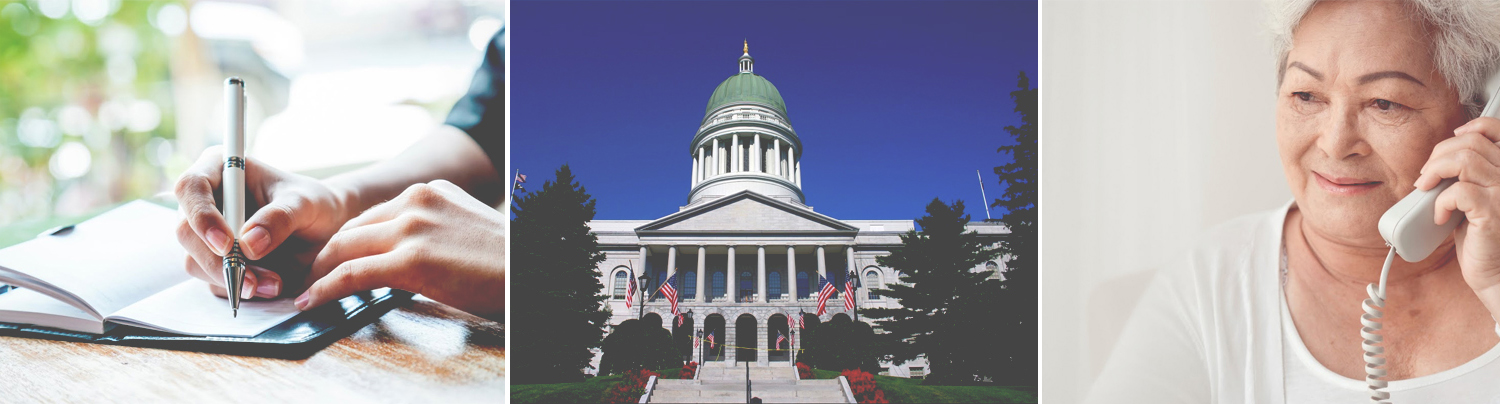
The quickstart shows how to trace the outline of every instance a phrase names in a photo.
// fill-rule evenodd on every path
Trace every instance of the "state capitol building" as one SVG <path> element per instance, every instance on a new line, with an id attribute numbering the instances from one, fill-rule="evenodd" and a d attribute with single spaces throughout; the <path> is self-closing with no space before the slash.
<path id="1" fill-rule="evenodd" d="M 877 264 L 876 259 L 901 246 L 900 235 L 914 229 L 914 220 L 842 220 L 818 213 L 807 203 L 802 187 L 804 148 L 788 117 L 787 107 L 777 88 L 767 79 L 754 73 L 754 59 L 746 51 L 738 60 L 738 72 L 720 83 L 709 98 L 704 116 L 684 155 L 690 163 L 691 187 L 685 203 L 676 213 L 649 220 L 595 220 L 587 223 L 607 257 L 598 267 L 612 313 L 611 326 L 639 316 L 670 330 L 685 359 L 703 362 L 723 361 L 732 366 L 746 361 L 761 366 L 791 366 L 789 351 L 766 351 L 783 332 L 801 349 L 801 330 L 788 329 L 787 317 L 803 315 L 808 328 L 839 316 L 852 317 L 843 304 L 843 284 L 851 271 L 858 275 L 857 308 L 896 308 L 899 302 L 871 294 L 868 290 L 899 281 L 900 273 Z M 640 287 L 649 297 L 668 276 L 668 269 L 676 268 L 679 310 L 686 315 L 680 327 L 672 319 L 670 304 L 658 293 L 642 307 L 626 307 L 628 278 L 632 264 L 643 281 Z M 901 377 L 923 377 L 927 361 L 920 359 L 897 366 L 883 362 L 884 374 Z M 827 303 L 825 316 L 815 316 L 820 275 L 841 289 Z M 1001 222 L 971 222 L 968 228 L 999 242 L 1010 234 Z M 693 348 L 693 337 L 713 334 L 718 344 L 705 354 Z M 974 270 L 993 270 L 1001 278 L 1006 265 L 1002 257 Z M 593 364 L 597 367 L 600 357 L 597 349 Z"/>

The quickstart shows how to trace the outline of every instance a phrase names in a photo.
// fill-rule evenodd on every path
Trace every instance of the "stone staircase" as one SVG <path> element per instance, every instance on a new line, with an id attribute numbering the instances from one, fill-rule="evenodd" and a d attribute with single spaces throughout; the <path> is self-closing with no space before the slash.
<path id="1" fill-rule="evenodd" d="M 746 399 L 745 370 L 743 363 L 737 367 L 720 362 L 710 362 L 699 369 L 699 380 L 669 380 L 659 379 L 650 399 L 651 403 L 744 403 Z M 837 380 L 797 380 L 794 367 L 781 363 L 770 366 L 750 365 L 750 376 L 753 381 L 751 395 L 760 398 L 767 403 L 846 403 L 841 386 Z"/>

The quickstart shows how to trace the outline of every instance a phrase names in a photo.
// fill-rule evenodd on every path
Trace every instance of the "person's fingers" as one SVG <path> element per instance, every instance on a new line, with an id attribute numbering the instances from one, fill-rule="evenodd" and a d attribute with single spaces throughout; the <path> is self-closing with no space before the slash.
<path id="1" fill-rule="evenodd" d="M 1452 155 L 1465 150 L 1476 152 L 1487 161 L 1494 165 L 1500 165 L 1500 146 L 1479 132 L 1466 132 L 1438 143 L 1433 149 L 1429 162 L 1444 156 Z M 1423 172 L 1427 171 L 1424 164 Z"/>
<path id="2" fill-rule="evenodd" d="M 263 298 L 270 299 L 278 297 L 282 288 L 283 281 L 278 273 L 255 265 L 248 265 L 246 273 L 246 283 L 244 288 L 248 291 L 248 298 Z"/>
<path id="3" fill-rule="evenodd" d="M 188 255 L 188 261 L 186 267 L 188 273 L 193 276 L 211 284 L 223 284 L 223 277 L 222 272 L 215 270 L 211 271 L 207 269 L 218 269 L 222 262 L 222 258 L 209 249 L 185 221 L 179 224 L 177 231 L 178 240 Z"/>
<path id="4" fill-rule="evenodd" d="M 218 297 L 223 298 L 227 298 L 228 294 L 226 288 L 225 290 L 221 284 L 208 284 L 209 288 L 212 293 Z"/>
<path id="5" fill-rule="evenodd" d="M 308 207 L 306 199 L 300 196 L 289 196 L 278 198 L 273 196 L 272 200 L 257 211 L 246 221 L 241 238 L 241 247 L 247 258 L 254 260 L 263 258 L 278 247 L 295 232 L 307 226 L 309 222 L 316 219 L 313 214 L 307 211 Z"/>
<path id="6" fill-rule="evenodd" d="M 400 282 L 402 277 L 392 268 L 402 268 L 406 260 L 402 253 L 395 252 L 381 254 L 363 257 L 343 262 L 331 272 L 314 283 L 301 295 L 294 302 L 298 309 L 305 311 L 359 292 L 388 286 L 400 288 L 393 281 Z"/>
<path id="7" fill-rule="evenodd" d="M 1488 117 L 1481 117 L 1470 121 L 1454 130 L 1455 135 L 1461 135 L 1467 133 L 1478 133 L 1488 138 L 1490 142 L 1500 142 L 1500 119 Z"/>
<path id="8" fill-rule="evenodd" d="M 219 168 L 222 163 L 222 148 L 215 147 L 205 151 L 198 160 L 179 177 L 173 190 L 179 203 L 179 209 L 185 220 L 204 243 L 218 255 L 222 255 L 229 250 L 230 236 L 228 226 L 217 206 L 214 194 L 220 184 L 222 172 Z"/>
<path id="9" fill-rule="evenodd" d="M 1467 216 L 1474 216 L 1468 219 L 1479 219 L 1494 215 L 1479 210 L 1492 204 L 1485 188 L 1472 183 L 1458 182 L 1449 187 L 1436 197 L 1434 204 L 1434 223 L 1440 225 L 1445 224 L 1451 219 L 1455 212 L 1463 213 Z"/>
<path id="10" fill-rule="evenodd" d="M 1483 186 L 1490 186 L 1500 184 L 1500 168 L 1486 159 L 1481 153 L 1473 149 L 1464 148 L 1452 151 L 1442 156 L 1434 156 L 1427 164 L 1423 176 L 1428 178 L 1428 182 L 1419 181 L 1419 185 L 1436 185 L 1431 183 L 1431 179 L 1457 178 L 1461 182 L 1468 182 Z"/>
<path id="11" fill-rule="evenodd" d="M 388 201 L 374 206 L 345 223 L 340 230 L 344 230 L 390 220 L 415 207 L 432 207 L 444 202 L 446 198 L 436 186 L 424 183 L 410 185 L 398 196 Z"/>
<path id="12" fill-rule="evenodd" d="M 402 240 L 403 236 L 424 226 L 432 226 L 437 225 L 428 220 L 415 218 L 414 215 L 404 215 L 411 218 L 400 218 L 359 227 L 342 230 L 335 234 L 321 250 L 313 261 L 308 279 L 317 280 L 334 271 L 336 267 L 348 261 L 359 258 L 389 252 Z"/>

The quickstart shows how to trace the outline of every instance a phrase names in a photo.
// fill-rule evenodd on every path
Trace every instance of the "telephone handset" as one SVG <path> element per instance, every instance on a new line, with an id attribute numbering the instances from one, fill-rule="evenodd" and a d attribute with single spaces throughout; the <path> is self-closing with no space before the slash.
<path id="1" fill-rule="evenodd" d="M 1427 190 L 1416 190 L 1404 198 L 1383 214 L 1378 223 L 1378 229 L 1384 239 L 1396 252 L 1401 258 L 1409 262 L 1418 262 L 1430 255 L 1453 231 L 1464 218 L 1463 212 L 1455 212 L 1446 223 L 1439 225 L 1433 223 L 1435 201 L 1438 195 L 1456 182 L 1454 178 L 1443 179 L 1435 188 Z M 1492 94 L 1480 116 L 1500 119 L 1500 91 L 1489 91 Z M 1493 90 L 1500 90 L 1500 72 L 1489 79 L 1486 89 Z"/>
<path id="2" fill-rule="evenodd" d="M 1454 178 L 1447 178 L 1430 190 L 1416 190 L 1404 198 L 1383 214 L 1378 223 L 1378 230 L 1391 249 L 1383 265 L 1378 284 L 1372 283 L 1367 286 L 1368 299 L 1363 301 L 1364 314 L 1361 318 L 1366 380 L 1371 392 L 1371 401 L 1377 403 L 1389 403 L 1389 393 L 1384 391 L 1388 383 L 1382 378 L 1386 375 L 1383 340 L 1382 335 L 1375 333 L 1382 328 L 1380 320 L 1383 314 L 1386 284 L 1391 265 L 1397 255 L 1409 262 L 1417 262 L 1426 258 L 1444 241 L 1449 237 L 1464 217 L 1462 212 L 1456 212 L 1443 224 L 1434 224 L 1435 202 L 1438 195 L 1458 181 Z M 1486 89 L 1490 96 L 1480 116 L 1500 119 L 1500 72 L 1496 72 L 1487 82 Z"/>

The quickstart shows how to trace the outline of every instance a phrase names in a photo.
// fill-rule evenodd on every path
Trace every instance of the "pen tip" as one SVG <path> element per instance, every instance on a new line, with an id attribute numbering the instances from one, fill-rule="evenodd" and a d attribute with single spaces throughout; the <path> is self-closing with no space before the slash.
<path id="1" fill-rule="evenodd" d="M 235 309 L 234 308 L 233 313 L 234 318 L 237 318 L 237 309 Z"/>

